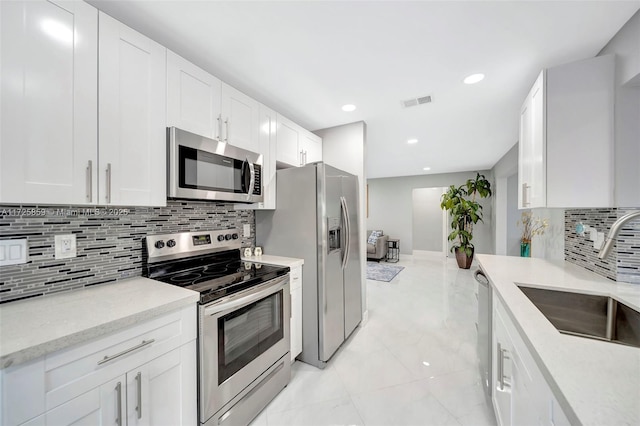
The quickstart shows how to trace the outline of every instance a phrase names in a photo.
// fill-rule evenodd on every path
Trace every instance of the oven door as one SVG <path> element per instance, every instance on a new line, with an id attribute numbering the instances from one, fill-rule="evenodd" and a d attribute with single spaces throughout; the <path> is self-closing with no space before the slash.
<path id="1" fill-rule="evenodd" d="M 200 421 L 204 423 L 261 375 L 265 371 L 290 351 L 290 308 L 289 275 L 275 279 L 251 289 L 205 306 L 200 309 L 199 353 Z"/>
<path id="2" fill-rule="evenodd" d="M 248 151 L 220 142 L 206 138 L 175 128 L 169 128 L 169 172 L 168 181 L 170 197 L 242 202 L 263 202 L 261 173 L 262 155 Z"/>

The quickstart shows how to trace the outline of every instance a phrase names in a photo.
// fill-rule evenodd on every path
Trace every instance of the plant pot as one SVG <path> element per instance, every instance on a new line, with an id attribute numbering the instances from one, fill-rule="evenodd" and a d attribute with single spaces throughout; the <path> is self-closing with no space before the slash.
<path id="1" fill-rule="evenodd" d="M 471 251 L 471 255 L 467 256 L 466 252 L 462 249 L 456 247 L 455 252 L 456 260 L 459 267 L 459 268 L 464 269 L 469 269 L 471 266 L 473 260 L 474 250 L 472 247 Z"/>
<path id="2" fill-rule="evenodd" d="M 531 241 L 529 240 L 522 240 L 521 243 L 521 247 L 520 256 L 523 257 L 531 257 Z"/>

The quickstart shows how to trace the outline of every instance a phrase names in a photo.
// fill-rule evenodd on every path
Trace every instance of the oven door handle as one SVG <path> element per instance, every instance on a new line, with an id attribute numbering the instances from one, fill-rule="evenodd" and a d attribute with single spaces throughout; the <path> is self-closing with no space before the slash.
<path id="1" fill-rule="evenodd" d="M 288 283 L 288 275 L 283 277 L 274 279 L 277 282 L 268 282 L 259 286 L 258 286 L 240 297 L 235 296 L 231 296 L 227 298 L 223 298 L 204 308 L 204 316 L 210 316 L 254 302 L 272 294 L 276 293 L 284 288 Z"/>

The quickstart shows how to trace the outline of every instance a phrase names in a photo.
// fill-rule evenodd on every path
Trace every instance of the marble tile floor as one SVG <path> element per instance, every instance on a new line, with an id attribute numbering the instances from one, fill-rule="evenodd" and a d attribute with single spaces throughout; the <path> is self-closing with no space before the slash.
<path id="1" fill-rule="evenodd" d="M 471 270 L 459 270 L 453 259 L 444 259 L 441 253 L 427 253 L 414 256 L 402 255 L 399 264 L 406 268 L 389 283 L 367 280 L 368 321 L 359 327 L 333 357 L 324 370 L 296 361 L 292 366 L 291 382 L 253 421 L 252 426 L 317 425 L 390 425 L 407 426 L 430 425 L 467 425 L 480 426 L 496 424 L 492 409 L 486 402 L 481 384 L 476 353 L 476 329 L 477 303 L 475 293 L 476 285 Z"/>

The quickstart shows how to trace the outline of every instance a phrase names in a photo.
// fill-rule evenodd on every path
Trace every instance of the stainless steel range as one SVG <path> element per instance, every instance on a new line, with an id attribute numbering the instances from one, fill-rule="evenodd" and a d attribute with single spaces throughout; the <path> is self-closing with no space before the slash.
<path id="1" fill-rule="evenodd" d="M 235 230 L 191 232 L 148 236 L 145 240 L 147 255 L 145 273 L 147 277 L 200 292 L 198 343 L 198 367 L 199 423 L 205 425 L 237 425 L 248 424 L 290 380 L 290 300 L 288 267 L 277 267 L 241 261 L 239 232 Z"/>

